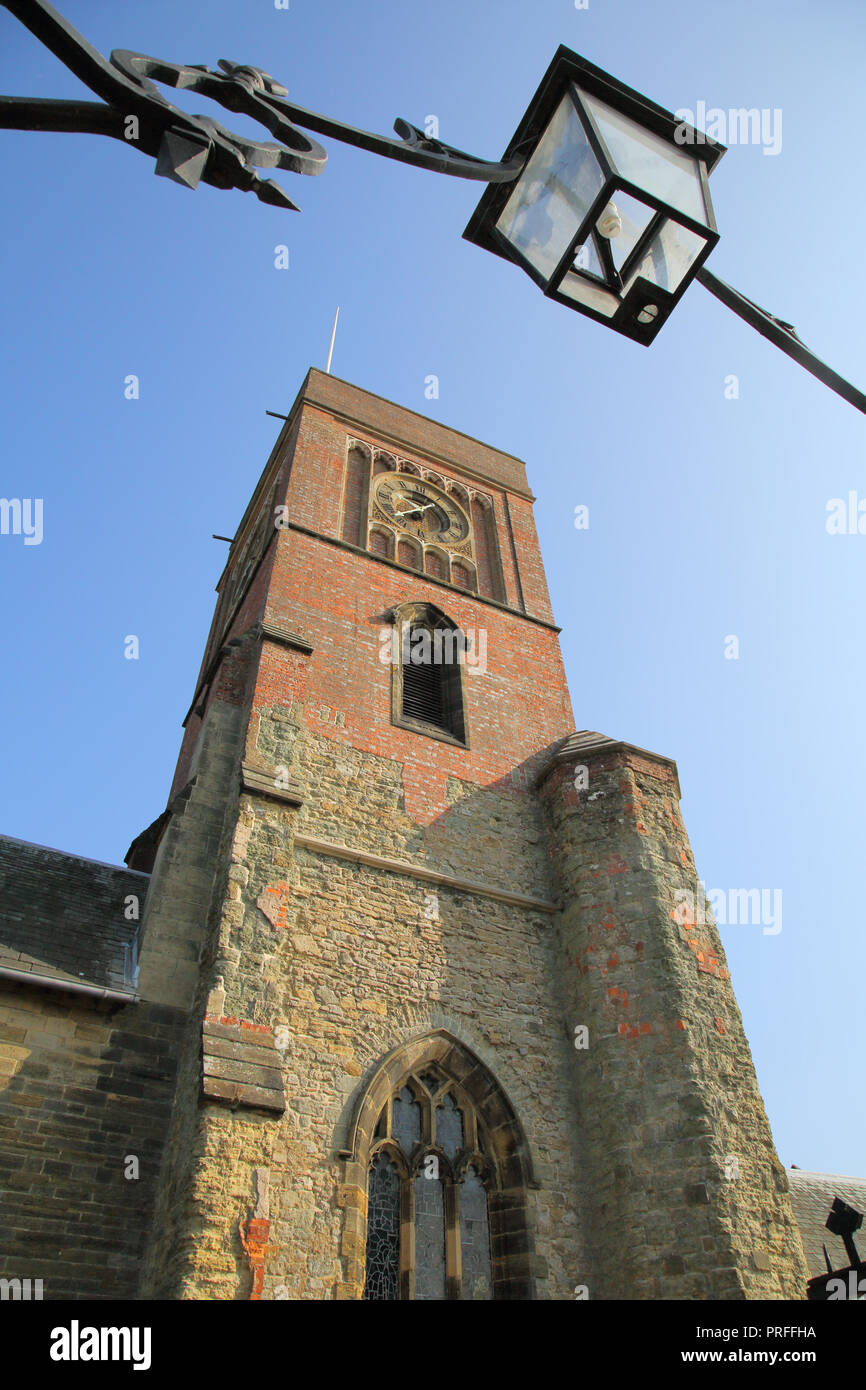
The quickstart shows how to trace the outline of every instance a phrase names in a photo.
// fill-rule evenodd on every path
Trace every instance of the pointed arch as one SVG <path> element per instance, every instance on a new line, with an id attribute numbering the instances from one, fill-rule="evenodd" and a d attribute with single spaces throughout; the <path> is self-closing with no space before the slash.
<path id="1" fill-rule="evenodd" d="M 428 602 L 410 602 L 396 606 L 389 615 L 399 634 L 398 649 L 400 658 L 392 663 L 392 723 L 423 735 L 469 747 L 464 671 L 467 648 L 465 634 L 442 610 Z"/>
<path id="2" fill-rule="evenodd" d="M 346 1168 L 341 1200 L 346 1212 L 343 1238 L 346 1284 L 337 1297 L 363 1297 L 368 1248 L 368 1187 L 380 1154 L 386 1155 L 401 1175 L 400 1217 L 399 1298 L 414 1299 L 416 1288 L 416 1247 L 415 1190 L 425 1166 L 435 1157 L 437 1181 L 443 1182 L 445 1278 L 442 1298 L 492 1297 L 496 1299 L 530 1299 L 534 1297 L 534 1246 L 528 1204 L 528 1190 L 535 1186 L 529 1149 L 515 1108 L 487 1065 L 463 1043 L 443 1029 L 400 1044 L 380 1062 L 358 1094 L 343 1159 Z M 425 1101 L 421 1140 L 408 1160 L 390 1133 L 390 1106 L 407 1086 L 414 1097 Z M 462 1143 L 455 1151 L 453 1123 L 444 1144 L 437 1141 L 436 1112 L 450 1097 L 450 1106 L 463 1117 Z M 478 1274 L 486 1259 L 489 1240 L 489 1284 Z M 467 1283 L 464 1287 L 462 1243 L 466 1250 Z M 479 1230 L 485 1249 L 479 1252 Z"/>

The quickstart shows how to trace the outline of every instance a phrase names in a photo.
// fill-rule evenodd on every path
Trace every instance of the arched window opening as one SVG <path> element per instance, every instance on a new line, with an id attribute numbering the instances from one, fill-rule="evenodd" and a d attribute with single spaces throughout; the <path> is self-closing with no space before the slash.
<path id="1" fill-rule="evenodd" d="M 416 1144 L 421 1142 L 422 1134 L 422 1116 L 420 1107 L 408 1086 L 404 1087 L 392 1102 L 392 1119 L 391 1128 L 393 1136 L 407 1154 L 411 1154 Z"/>
<path id="2" fill-rule="evenodd" d="M 463 1117 L 452 1096 L 447 1094 L 436 1111 L 436 1131 L 437 1141 L 448 1157 L 453 1159 L 464 1146 Z"/>
<path id="3" fill-rule="evenodd" d="M 492 1271 L 491 1267 L 489 1217 L 487 1194 L 480 1177 L 473 1166 L 469 1165 L 466 1169 L 459 1188 L 460 1243 L 462 1258 L 462 1275 L 460 1296 L 462 1300 L 486 1300 L 491 1298 Z"/>
<path id="4" fill-rule="evenodd" d="M 382 1110 L 376 1128 L 367 1181 L 368 1210 L 364 1298 L 371 1301 L 469 1299 L 492 1299 L 491 1253 L 487 1187 L 493 1179 L 493 1166 L 481 1148 L 482 1124 L 467 1096 L 442 1091 L 444 1079 L 437 1073 L 417 1073 L 403 1079 Z"/>
<path id="5" fill-rule="evenodd" d="M 400 1298 L 400 1243 L 401 1223 L 400 1200 L 400 1176 L 394 1163 L 386 1151 L 382 1150 L 375 1157 L 370 1168 L 368 1191 L 368 1210 L 366 1256 L 366 1281 L 363 1298 L 373 1301 L 391 1301 Z"/>
<path id="6" fill-rule="evenodd" d="M 384 1057 L 358 1096 L 345 1151 L 340 1200 L 346 1214 L 341 1250 L 344 1269 L 339 1296 L 377 1300 L 445 1299 L 450 1300 L 531 1299 L 535 1296 L 534 1249 L 529 1190 L 536 1185 L 526 1138 L 509 1099 L 483 1060 L 450 1033 L 440 1030 L 421 1037 L 413 1037 Z"/>
<path id="7" fill-rule="evenodd" d="M 444 1185 L 442 1180 L 422 1170 L 415 1177 L 413 1188 L 415 1214 L 415 1300 L 444 1300 L 446 1296 L 446 1230 Z"/>
<path id="8" fill-rule="evenodd" d="M 405 605 L 394 617 L 400 636 L 400 660 L 393 673 L 392 700 L 392 719 L 394 723 L 432 736 L 467 744 L 464 703 L 463 668 L 466 658 L 466 646 L 463 633 L 431 604 Z"/>
<path id="9" fill-rule="evenodd" d="M 456 587 L 467 590 L 471 587 L 469 570 L 461 563 L 455 561 L 452 565 L 452 582 Z"/>

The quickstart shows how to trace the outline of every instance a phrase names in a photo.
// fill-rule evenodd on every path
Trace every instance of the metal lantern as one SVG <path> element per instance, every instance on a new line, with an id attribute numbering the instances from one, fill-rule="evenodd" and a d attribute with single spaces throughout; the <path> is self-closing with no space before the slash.
<path id="1" fill-rule="evenodd" d="M 706 177 L 726 149 L 564 47 L 559 48 L 504 157 L 524 157 L 523 169 L 514 183 L 488 186 L 464 234 L 465 238 L 522 266 L 547 295 L 641 343 L 649 344 L 719 239 Z"/>

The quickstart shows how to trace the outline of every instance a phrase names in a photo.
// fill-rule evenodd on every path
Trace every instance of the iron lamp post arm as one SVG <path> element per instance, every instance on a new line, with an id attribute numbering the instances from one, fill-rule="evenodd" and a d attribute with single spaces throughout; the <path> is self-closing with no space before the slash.
<path id="1" fill-rule="evenodd" d="M 866 413 L 866 395 L 819 358 L 802 343 L 793 327 L 769 313 L 703 267 L 697 272 L 696 279 L 726 306 L 805 369 L 861 412 Z"/>
<path id="2" fill-rule="evenodd" d="M 106 104 L 102 109 L 95 103 L 0 97 L 0 127 L 105 134 L 129 140 L 145 152 L 158 155 L 157 171 L 195 188 L 200 178 L 217 187 L 233 187 L 255 191 L 262 200 L 293 209 L 295 205 L 277 184 L 256 178 L 254 167 L 275 167 L 310 176 L 322 172 L 327 152 L 297 128 L 301 126 L 377 154 L 432 171 L 487 183 L 512 181 L 520 172 L 524 161 L 519 153 L 506 162 L 484 161 L 442 142 L 401 118 L 394 123 L 398 139 L 365 131 L 288 102 L 288 90 L 261 69 L 220 59 L 218 72 L 201 65 L 182 65 L 122 49 L 113 50 L 109 62 L 46 0 L 0 0 L 0 2 Z M 208 117 L 188 115 L 165 98 L 152 79 L 173 87 L 202 93 L 227 109 L 259 121 L 281 144 L 275 145 L 235 135 Z M 127 135 L 122 123 L 132 115 L 140 121 L 144 137 Z"/>
<path id="3" fill-rule="evenodd" d="M 417 127 L 402 118 L 395 119 L 394 129 L 400 139 L 384 136 L 355 127 L 292 103 L 287 100 L 270 97 L 269 104 L 281 110 L 297 125 L 364 150 L 425 169 L 467 179 L 492 183 L 512 182 L 522 170 L 525 160 L 521 154 L 506 162 L 488 161 L 471 155 L 430 137 Z"/>
<path id="4" fill-rule="evenodd" d="M 0 128 L 22 130 L 100 134 L 123 139 L 125 117 L 117 109 L 98 102 L 0 96 Z"/>

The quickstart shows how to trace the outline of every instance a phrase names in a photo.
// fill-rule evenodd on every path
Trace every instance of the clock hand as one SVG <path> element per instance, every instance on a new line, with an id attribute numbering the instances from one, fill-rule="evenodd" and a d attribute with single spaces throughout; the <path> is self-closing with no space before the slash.
<path id="1" fill-rule="evenodd" d="M 415 512 L 422 512 L 438 505 L 434 503 L 430 503 L 422 507 L 422 506 L 413 505 L 406 509 L 399 512 L 395 511 L 395 515 L 400 516 L 405 516 Z M 404 501 L 409 499 L 403 498 Z"/>

